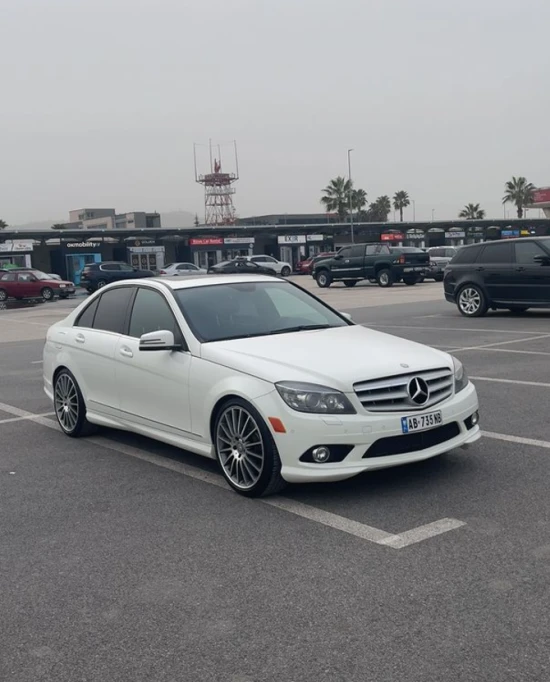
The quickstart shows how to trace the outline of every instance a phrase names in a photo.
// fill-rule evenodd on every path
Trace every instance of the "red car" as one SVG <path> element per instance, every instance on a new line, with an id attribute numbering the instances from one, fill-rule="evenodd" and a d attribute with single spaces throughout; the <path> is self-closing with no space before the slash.
<path id="1" fill-rule="evenodd" d="M 311 274 L 314 261 L 323 258 L 328 258 L 334 256 L 336 252 L 323 252 L 310 257 L 298 263 L 296 269 L 300 274 Z"/>
<path id="2" fill-rule="evenodd" d="M 23 299 L 28 298 L 37 299 L 41 298 L 46 301 L 53 300 L 56 295 L 62 298 L 66 298 L 71 294 L 75 294 L 75 286 L 73 282 L 58 280 L 40 271 L 31 269 L 27 270 L 18 270 L 0 271 L 0 302 L 6 301 L 8 298 Z"/>

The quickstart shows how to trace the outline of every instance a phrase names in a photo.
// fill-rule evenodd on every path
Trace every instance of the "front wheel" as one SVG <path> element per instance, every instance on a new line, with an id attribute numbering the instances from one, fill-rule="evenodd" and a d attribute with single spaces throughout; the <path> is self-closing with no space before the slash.
<path id="1" fill-rule="evenodd" d="M 330 286 L 332 281 L 332 278 L 330 274 L 327 270 L 323 270 L 315 275 L 318 286 L 322 288 L 326 288 Z"/>
<path id="2" fill-rule="evenodd" d="M 82 394 L 75 378 L 69 370 L 63 368 L 56 377 L 54 383 L 54 408 L 58 423 L 65 434 L 70 437 L 76 438 L 90 435 L 96 431 L 96 427 L 87 420 L 86 415 L 86 408 Z"/>
<path id="3" fill-rule="evenodd" d="M 0 302 L 4 302 L 8 299 L 8 295 L 6 291 L 4 289 L 0 289 Z"/>
<path id="4" fill-rule="evenodd" d="M 281 275 L 284 277 L 288 277 L 291 273 L 291 271 L 289 267 L 283 267 L 283 269 L 281 271 Z"/>
<path id="5" fill-rule="evenodd" d="M 457 299 L 457 306 L 461 314 L 467 317 L 477 317 L 484 316 L 488 309 L 488 305 L 486 297 L 482 290 L 476 285 L 471 284 L 463 287 L 459 292 Z"/>
<path id="6" fill-rule="evenodd" d="M 214 431 L 214 442 L 216 455 L 224 476 L 231 487 L 242 495 L 250 497 L 259 497 L 277 493 L 285 487 L 286 483 L 281 476 L 281 463 L 275 442 L 268 428 L 257 410 L 241 398 L 233 398 L 225 404 L 217 416 Z"/>
<path id="7" fill-rule="evenodd" d="M 49 301 L 53 300 L 54 296 L 54 290 L 49 287 L 44 287 L 41 292 L 41 296 L 45 301 Z"/>
<path id="8" fill-rule="evenodd" d="M 378 272 L 376 276 L 376 280 L 379 286 L 384 288 L 391 287 L 394 282 L 394 278 L 391 270 L 387 269 L 383 269 Z"/>
<path id="9" fill-rule="evenodd" d="M 349 288 L 353 287 L 357 284 L 357 280 L 345 280 L 344 283 L 345 286 Z"/>

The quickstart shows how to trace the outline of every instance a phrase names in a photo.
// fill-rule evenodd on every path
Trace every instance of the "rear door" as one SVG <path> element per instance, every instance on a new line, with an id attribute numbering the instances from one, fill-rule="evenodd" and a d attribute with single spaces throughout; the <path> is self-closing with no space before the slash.
<path id="1" fill-rule="evenodd" d="M 501 241 L 485 245 L 481 254 L 478 259 L 474 269 L 479 272 L 488 294 L 493 301 L 506 301 L 515 300 L 515 286 L 513 266 L 513 243 L 508 241 Z"/>
<path id="2" fill-rule="evenodd" d="M 364 271 L 364 276 L 367 278 L 374 278 L 375 276 L 376 264 L 379 263 L 381 258 L 387 255 L 388 261 L 388 265 L 391 263 L 392 257 L 390 249 L 386 244 L 367 244 L 363 267 Z"/>
<path id="3" fill-rule="evenodd" d="M 514 284 L 514 299 L 522 302 L 542 304 L 546 302 L 550 303 L 550 255 L 536 241 L 523 240 L 514 243 L 515 259 L 513 272 Z M 539 260 L 535 260 L 538 256 Z"/>
<path id="4" fill-rule="evenodd" d="M 41 290 L 44 286 L 31 272 L 22 272 L 17 274 L 17 279 L 14 285 L 16 292 L 14 295 L 19 298 L 37 298 L 41 296 Z"/>

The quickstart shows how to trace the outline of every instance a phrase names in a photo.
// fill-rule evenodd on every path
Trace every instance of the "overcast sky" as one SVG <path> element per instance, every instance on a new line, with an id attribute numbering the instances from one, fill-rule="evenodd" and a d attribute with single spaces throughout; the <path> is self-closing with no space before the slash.
<path id="1" fill-rule="evenodd" d="M 119 211 L 180 209 L 203 214 L 202 189 L 194 183 L 193 142 L 237 140 L 241 175 L 234 201 L 239 215 L 320 211 L 320 191 L 334 175 L 347 174 L 347 148 L 354 147 L 352 174 L 371 200 L 404 188 L 416 202 L 416 219 L 452 219 L 466 202 L 480 202 L 490 216 L 502 216 L 503 183 L 513 175 L 524 175 L 536 185 L 550 185 L 549 123 L 550 119 L 550 2 L 544 0 L 148 0 L 0 0 L 0 217 L 13 224 L 42 219 L 67 217 L 69 209 L 98 206 L 116 207 Z M 222 148 L 228 171 L 230 148 Z"/>

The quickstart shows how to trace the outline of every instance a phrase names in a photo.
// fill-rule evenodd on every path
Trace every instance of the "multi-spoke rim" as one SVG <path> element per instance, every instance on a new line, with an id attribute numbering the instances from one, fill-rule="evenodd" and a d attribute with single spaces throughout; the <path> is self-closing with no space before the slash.
<path id="1" fill-rule="evenodd" d="M 379 277 L 380 281 L 383 285 L 385 285 L 389 283 L 389 276 L 387 272 L 382 272 Z"/>
<path id="2" fill-rule="evenodd" d="M 75 429 L 78 420 L 79 412 L 78 395 L 76 385 L 72 378 L 67 373 L 62 373 L 58 378 L 55 385 L 54 400 L 55 409 L 58 420 L 64 431 L 71 432 Z"/>
<path id="3" fill-rule="evenodd" d="M 459 305 L 461 310 L 465 313 L 470 315 L 475 313 L 481 308 L 481 296 L 477 289 L 470 287 L 466 287 L 460 292 L 459 299 Z"/>
<path id="4" fill-rule="evenodd" d="M 236 487 L 244 490 L 252 488 L 258 481 L 262 473 L 265 459 L 263 438 L 257 423 L 252 415 L 244 408 L 237 406 L 233 406 L 226 409 L 222 414 L 218 423 L 216 435 L 216 445 L 221 465 L 225 474 Z"/>
<path id="5" fill-rule="evenodd" d="M 4 290 L 0 290 L 0 301 L 4 301 L 7 300 L 8 296 L 6 291 Z"/>
<path id="6" fill-rule="evenodd" d="M 47 287 L 43 289 L 42 294 L 43 298 L 47 300 L 50 300 L 53 296 L 53 290 Z"/>

